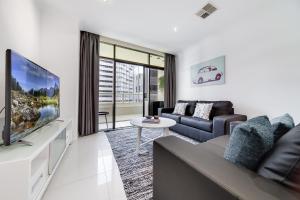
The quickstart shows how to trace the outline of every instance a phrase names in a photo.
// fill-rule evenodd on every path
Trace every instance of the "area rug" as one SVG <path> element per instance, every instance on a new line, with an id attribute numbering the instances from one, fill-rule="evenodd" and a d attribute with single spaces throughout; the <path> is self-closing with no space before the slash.
<path id="1" fill-rule="evenodd" d="M 112 149 L 114 155 L 120 171 L 121 178 L 123 182 L 125 192 L 128 200 L 148 200 L 152 199 L 153 185 L 152 187 L 153 172 L 152 168 L 153 164 L 153 142 L 147 144 L 140 148 L 141 154 L 138 155 L 136 152 L 136 148 L 137 128 L 127 128 L 124 129 L 108 132 L 106 134 L 109 141 L 111 145 Z M 159 136 L 164 131 L 161 129 L 143 129 L 142 134 L 142 143 L 148 140 L 143 137 L 151 138 L 155 138 Z M 179 135 L 175 133 L 171 132 L 171 135 L 174 135 L 194 144 L 198 144 L 198 142 L 189 138 Z"/>

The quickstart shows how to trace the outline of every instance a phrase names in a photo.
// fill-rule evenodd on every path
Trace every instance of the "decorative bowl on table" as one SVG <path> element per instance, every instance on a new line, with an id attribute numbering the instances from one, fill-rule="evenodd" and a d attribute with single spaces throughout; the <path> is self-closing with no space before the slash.
<path id="1" fill-rule="evenodd" d="M 145 116 L 146 119 L 152 119 L 152 116 Z"/>

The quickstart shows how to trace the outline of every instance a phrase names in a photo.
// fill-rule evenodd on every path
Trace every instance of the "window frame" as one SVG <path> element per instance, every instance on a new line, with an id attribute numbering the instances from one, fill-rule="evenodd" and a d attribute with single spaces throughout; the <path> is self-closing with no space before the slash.
<path id="1" fill-rule="evenodd" d="M 100 41 L 100 43 L 109 44 L 107 45 L 111 45 L 115 48 L 112 49 L 114 50 L 113 55 L 114 55 L 113 58 L 101 56 L 99 51 L 99 58 L 108 59 L 112 60 L 116 62 L 121 62 L 136 65 L 142 65 L 146 67 L 151 68 L 157 69 L 164 70 L 165 66 L 163 67 L 152 65 L 151 65 L 150 61 L 150 57 L 151 55 L 161 57 L 165 57 L 157 54 L 156 54 L 143 51 L 128 47 L 122 46 L 123 45 L 114 44 L 107 42 Z M 134 51 L 146 54 L 148 55 L 148 64 L 142 63 L 131 61 L 120 59 L 116 58 L 116 47 L 118 47 Z"/>
<path id="2" fill-rule="evenodd" d="M 150 56 L 152 55 L 160 57 L 164 57 L 165 60 L 165 56 L 163 56 L 156 54 L 147 52 L 132 48 L 127 47 L 120 45 L 102 41 L 100 41 L 99 44 L 100 47 L 100 43 L 108 44 L 113 46 L 113 58 L 101 56 L 100 53 L 100 49 L 99 52 L 99 59 L 105 59 L 112 60 L 113 62 L 113 86 L 112 84 L 113 92 L 112 119 L 113 127 L 111 128 L 115 129 L 116 121 L 116 101 L 117 103 L 116 94 L 116 66 L 117 62 L 125 63 L 128 64 L 139 65 L 144 67 L 144 71 L 145 69 L 145 68 L 161 70 L 164 71 L 165 67 L 165 61 L 164 63 L 164 67 L 156 66 L 150 64 Z M 148 64 L 135 62 L 116 58 L 116 47 L 119 47 L 147 54 L 148 56 Z M 143 98 L 143 117 L 145 114 L 145 109 L 144 111 L 145 106 L 144 104 L 145 102 Z M 143 83 L 143 93 L 145 90 L 145 86 Z M 143 75 L 143 82 L 145 82 L 144 78 L 146 78 Z M 151 107 L 148 107 L 148 113 L 150 108 Z M 150 78 L 149 80 L 149 85 L 150 83 Z"/>

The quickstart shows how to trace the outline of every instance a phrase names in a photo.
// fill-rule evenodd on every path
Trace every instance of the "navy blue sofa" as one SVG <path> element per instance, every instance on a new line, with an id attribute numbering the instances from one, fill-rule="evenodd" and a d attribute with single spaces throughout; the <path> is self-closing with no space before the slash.
<path id="1" fill-rule="evenodd" d="M 178 103 L 188 103 L 185 115 L 173 114 L 174 108 L 159 108 L 159 116 L 172 119 L 176 121 L 176 125 L 169 129 L 180 134 L 191 138 L 201 142 L 204 142 L 213 138 L 224 135 L 229 134 L 230 128 L 230 122 L 237 121 L 246 121 L 248 116 L 238 114 L 234 114 L 234 110 L 233 105 L 230 101 L 191 101 L 179 100 Z M 197 103 L 213 103 L 213 107 L 210 116 L 209 120 L 202 119 L 200 118 L 192 117 L 194 113 L 195 109 Z"/>

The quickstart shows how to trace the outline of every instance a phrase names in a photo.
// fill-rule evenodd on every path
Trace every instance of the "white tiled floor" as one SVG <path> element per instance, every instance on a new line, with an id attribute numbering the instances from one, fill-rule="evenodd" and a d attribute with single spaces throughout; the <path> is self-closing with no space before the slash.
<path id="1" fill-rule="evenodd" d="M 131 126 L 130 121 L 132 119 L 134 119 L 138 117 L 142 117 L 144 115 L 140 114 L 122 115 L 118 115 L 117 113 L 116 118 L 116 123 L 115 127 L 118 128 L 126 127 Z M 103 130 L 107 129 L 106 121 L 104 116 L 99 116 L 99 130 Z M 110 115 L 107 116 L 108 124 L 108 128 L 112 128 L 112 116 Z"/>
<path id="2" fill-rule="evenodd" d="M 43 200 L 118 200 L 126 200 L 126 197 L 118 167 L 113 155 L 110 145 L 106 136 L 103 132 L 97 134 L 81 138 L 80 138 L 70 146 L 54 176 L 44 196 Z"/>
<path id="3" fill-rule="evenodd" d="M 130 124 L 130 121 L 118 121 L 120 122 L 116 122 L 116 128 L 121 128 L 133 126 Z M 106 123 L 101 123 L 103 124 L 99 124 L 99 130 L 101 130 L 105 131 L 107 128 L 107 127 Z M 112 128 L 112 123 L 108 123 L 108 128 Z"/>

